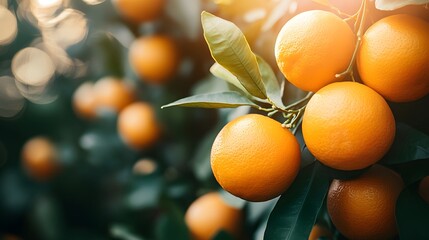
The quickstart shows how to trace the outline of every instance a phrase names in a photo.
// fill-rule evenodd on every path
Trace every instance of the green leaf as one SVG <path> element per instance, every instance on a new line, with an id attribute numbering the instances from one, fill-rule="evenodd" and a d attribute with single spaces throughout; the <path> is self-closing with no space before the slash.
<path id="1" fill-rule="evenodd" d="M 407 185 L 411 184 L 424 177 L 425 176 L 429 175 L 429 157 L 428 159 L 424 159 L 410 162 L 401 164 L 394 165 L 390 166 L 397 172 L 401 175 L 406 185 Z"/>
<path id="2" fill-rule="evenodd" d="M 319 212 L 323 204 L 329 185 L 329 177 L 321 170 L 319 162 L 308 166 L 300 170 L 300 172 L 292 185 L 280 198 L 270 215 L 265 233 L 264 240 L 279 239 L 302 240 L 307 239 L 315 222 Z"/>
<path id="3" fill-rule="evenodd" d="M 210 71 L 210 72 L 215 76 L 226 81 L 239 89 L 244 93 L 250 95 L 237 78 L 237 77 L 233 75 L 233 74 L 218 63 L 215 63 L 211 66 Z"/>
<path id="4" fill-rule="evenodd" d="M 129 230 L 126 226 L 119 224 L 115 224 L 111 226 L 110 231 L 111 236 L 115 238 L 115 239 L 128 240 L 143 240 L 143 238 L 137 236 Z"/>
<path id="5" fill-rule="evenodd" d="M 265 89 L 259 69 L 255 54 L 252 51 L 244 35 L 238 27 L 234 23 L 215 16 L 207 12 L 203 11 L 201 15 L 202 24 L 204 32 L 204 36 L 212 55 L 213 59 L 237 77 L 237 78 L 248 92 L 254 96 L 262 99 L 266 99 L 266 94 Z"/>
<path id="6" fill-rule="evenodd" d="M 161 240 L 168 240 L 172 239 L 183 240 L 188 240 L 190 239 L 189 235 L 188 230 L 184 221 L 183 222 L 184 216 L 180 219 L 173 215 L 169 214 L 163 214 L 165 215 L 161 215 L 157 222 L 156 228 L 155 233 L 156 231 L 156 239 Z"/>
<path id="7" fill-rule="evenodd" d="M 217 232 L 213 238 L 213 240 L 233 240 L 235 239 L 232 235 L 227 232 L 223 230 L 219 230 L 221 231 Z"/>
<path id="8" fill-rule="evenodd" d="M 176 106 L 190 107 L 211 108 L 232 108 L 240 106 L 249 106 L 259 108 L 259 106 L 237 92 L 230 91 L 228 92 L 223 92 L 211 93 L 196 95 L 184 98 L 163 106 L 161 108 Z"/>
<path id="9" fill-rule="evenodd" d="M 381 163 L 388 164 L 395 164 L 408 162 L 421 159 L 429 158 L 429 137 L 423 133 L 405 124 L 401 123 L 397 123 L 396 134 L 394 142 L 388 152 L 381 161 Z"/>
<path id="10" fill-rule="evenodd" d="M 399 232 L 400 239 L 429 239 L 429 231 L 426 229 L 429 225 L 429 205 L 422 199 L 418 193 L 417 188 L 418 183 L 404 189 L 399 196 L 396 205 L 396 215 Z"/>
<path id="11" fill-rule="evenodd" d="M 267 96 L 277 107 L 285 109 L 286 107 L 283 103 L 282 98 L 282 94 L 283 92 L 279 82 L 274 72 L 269 64 L 261 57 L 257 55 L 256 54 L 259 68 L 266 90 Z"/>
<path id="12" fill-rule="evenodd" d="M 409 5 L 420 5 L 429 3 L 429 0 L 375 0 L 375 5 L 377 9 L 386 11 L 393 10 Z"/>

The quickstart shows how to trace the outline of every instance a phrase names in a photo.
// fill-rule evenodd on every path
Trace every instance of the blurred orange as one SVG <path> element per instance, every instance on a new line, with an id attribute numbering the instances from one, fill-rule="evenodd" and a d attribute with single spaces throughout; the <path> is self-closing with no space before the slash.
<path id="1" fill-rule="evenodd" d="M 140 150 L 147 148 L 153 145 L 159 138 L 161 134 L 161 128 L 156 116 L 155 112 L 153 108 L 149 103 L 143 102 L 136 102 L 131 104 L 121 111 L 118 118 L 118 123 L 117 123 L 119 134 L 125 143 L 132 148 Z"/>
<path id="2" fill-rule="evenodd" d="M 130 85 L 129 85 L 123 80 L 111 77 L 106 77 L 97 81 L 94 85 L 94 93 L 96 98 L 96 102 L 97 108 L 107 108 L 112 110 L 116 112 L 120 111 L 132 102 L 133 102 L 135 98 L 133 90 Z"/>
<path id="3" fill-rule="evenodd" d="M 111 77 L 105 77 L 94 83 L 90 82 L 84 82 L 76 89 L 73 95 L 72 102 L 75 113 L 83 118 L 91 119 L 96 117 L 99 110 L 106 109 L 113 111 L 117 113 L 135 100 L 134 89 L 123 80 Z"/>
<path id="4" fill-rule="evenodd" d="M 115 7 L 122 16 L 129 21 L 136 23 L 139 23 L 147 21 L 151 21 L 156 19 L 162 15 L 166 2 L 165 0 L 114 0 L 113 2 Z"/>
<path id="5" fill-rule="evenodd" d="M 95 98 L 93 83 L 89 82 L 86 82 L 82 84 L 74 91 L 72 102 L 75 113 L 81 117 L 91 119 L 96 117 L 96 96 Z"/>
<path id="6" fill-rule="evenodd" d="M 31 177 L 32 177 L 36 180 L 44 181 L 49 179 L 55 175 L 59 171 L 60 165 L 58 159 L 58 155 L 54 145 L 48 138 L 42 136 L 38 136 L 28 140 L 24 145 L 21 151 L 21 155 L 23 167 Z"/>
<path id="7" fill-rule="evenodd" d="M 143 36 L 135 40 L 130 47 L 129 52 L 129 60 L 132 67 L 141 80 L 153 84 L 163 84 L 170 80 L 177 71 L 180 61 L 180 56 L 178 47 L 172 37 L 165 35 L 151 35 L 149 36 Z"/>

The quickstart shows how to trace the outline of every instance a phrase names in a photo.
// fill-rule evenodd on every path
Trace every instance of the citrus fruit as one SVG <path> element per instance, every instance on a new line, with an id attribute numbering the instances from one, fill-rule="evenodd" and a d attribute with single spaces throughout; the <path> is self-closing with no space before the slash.
<path id="1" fill-rule="evenodd" d="M 370 88 L 362 84 L 354 82 L 337 82 L 328 85 L 316 92 L 309 101 L 306 107 L 303 117 L 302 129 L 304 140 L 310 152 L 321 162 L 329 167 L 341 170 L 358 170 L 369 166 L 380 160 L 389 149 L 394 140 L 395 132 L 395 119 L 386 101 L 376 92 Z"/>
<path id="2" fill-rule="evenodd" d="M 419 185 L 419 187 L 418 191 L 421 197 L 429 204 L 429 176 L 425 176 L 421 181 Z"/>
<path id="3" fill-rule="evenodd" d="M 315 92 L 322 87 L 330 83 L 338 80 L 335 75 L 341 73 L 346 70 L 351 60 L 355 46 L 355 36 L 351 29 L 346 22 L 336 15 L 330 12 L 319 10 L 312 10 L 298 14 L 285 23 L 277 36 L 275 44 L 275 57 L 279 68 L 289 82 L 302 90 Z"/>
<path id="4" fill-rule="evenodd" d="M 407 102 L 416 100 L 423 97 L 429 93 L 429 23 L 417 17 L 404 14 L 399 14 L 386 17 L 378 21 L 368 28 L 363 37 L 362 42 L 357 55 L 357 68 L 363 82 L 364 83 L 378 92 L 388 100 L 395 102 Z"/>
<path id="5" fill-rule="evenodd" d="M 129 145 L 131 148 L 138 149 L 144 149 L 149 147 L 155 143 L 159 139 L 160 135 L 161 129 L 154 110 L 152 106 L 148 103 L 144 102 L 136 102 L 129 105 L 124 109 L 120 113 L 118 117 L 118 128 L 119 134 L 125 143 Z"/>
<path id="6" fill-rule="evenodd" d="M 153 84 L 163 84 L 170 80 L 176 72 L 178 68 L 180 60 L 179 59 L 179 51 L 175 42 L 171 37 L 164 35 L 152 35 L 150 36 L 143 36 L 135 40 L 130 47 L 129 52 L 129 60 L 132 67 L 141 80 Z"/>
<path id="7" fill-rule="evenodd" d="M 166 2 L 165 0 L 114 0 L 114 5 L 120 14 L 127 20 L 135 23 L 139 23 L 143 22 L 152 21 L 156 19 L 162 15 Z"/>
<path id="8" fill-rule="evenodd" d="M 308 240 L 317 240 L 320 238 L 327 239 L 325 240 L 332 239 L 332 232 L 327 228 L 319 224 L 315 224 L 312 229 L 308 238 Z"/>
<path id="9" fill-rule="evenodd" d="M 221 230 L 225 231 L 238 238 L 241 234 L 243 221 L 243 214 L 241 210 L 227 204 L 222 197 L 220 193 L 216 192 L 211 192 L 203 195 L 197 199 L 190 205 L 185 214 L 185 221 L 194 240 L 210 240 Z"/>
<path id="10" fill-rule="evenodd" d="M 30 176 L 37 180 L 44 181 L 49 179 L 53 177 L 59 170 L 60 165 L 58 159 L 58 155 L 55 147 L 53 143 L 48 138 L 41 136 L 30 138 L 23 146 L 21 151 L 21 155 L 23 167 L 27 172 Z"/>
<path id="11" fill-rule="evenodd" d="M 96 99 L 93 88 L 93 83 L 89 82 L 85 82 L 80 85 L 74 92 L 72 102 L 75 113 L 83 118 L 91 119 L 96 117 Z"/>
<path id="12" fill-rule="evenodd" d="M 133 102 L 135 98 L 132 87 L 129 85 L 123 80 L 111 77 L 105 77 L 100 79 L 94 84 L 93 89 L 95 96 L 96 100 L 96 104 L 97 110 L 102 108 L 112 110 L 116 112 L 120 111 L 132 102 Z"/>
<path id="13" fill-rule="evenodd" d="M 380 165 L 373 165 L 369 170 L 357 178 L 346 180 L 333 180 L 329 189 L 327 201 L 328 212 L 335 227 L 344 235 L 350 239 L 364 239 L 368 240 L 373 239 L 392 239 L 397 233 L 397 229 L 395 217 L 395 208 L 397 199 L 404 186 L 402 179 L 397 173 L 387 168 Z"/>
<path id="14" fill-rule="evenodd" d="M 291 184 L 294 180 L 299 170 L 300 164 L 300 148 L 296 139 L 288 129 L 283 128 L 280 123 L 268 117 L 257 114 L 248 114 L 237 118 L 225 125 L 215 138 L 211 151 L 211 165 L 214 176 L 220 185 L 227 191 L 236 196 L 249 201 L 265 201 L 276 197 L 283 193 Z"/>

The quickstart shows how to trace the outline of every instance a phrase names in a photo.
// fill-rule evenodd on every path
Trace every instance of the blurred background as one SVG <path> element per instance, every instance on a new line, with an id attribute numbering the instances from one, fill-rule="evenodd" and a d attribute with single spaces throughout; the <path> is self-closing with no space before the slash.
<path id="1" fill-rule="evenodd" d="M 0 239 L 188 239 L 183 215 L 190 203 L 203 193 L 220 188 L 211 174 L 209 159 L 211 143 L 218 132 L 229 119 L 248 112 L 248 108 L 214 110 L 210 109 L 176 108 L 161 109 L 161 106 L 193 94 L 228 89 L 225 83 L 210 74 L 209 69 L 213 62 L 202 34 L 200 18 L 201 11 L 205 10 L 236 23 L 245 34 L 253 50 L 267 60 L 278 74 L 274 59 L 273 46 L 276 35 L 283 23 L 297 12 L 322 7 L 311 1 L 265 0 L 240 1 L 214 0 L 164 0 L 138 1 L 112 0 L 0 0 Z M 252 239 L 259 239 L 264 229 L 263 223 L 275 202 L 246 204 L 246 234 Z M 411 105 L 392 105 L 397 117 L 428 134 L 427 115 L 416 118 L 417 112 L 427 107 L 428 97 Z M 284 101 L 291 102 L 306 94 L 287 84 Z M 348 4 L 344 10 L 352 14 L 359 7 Z"/>

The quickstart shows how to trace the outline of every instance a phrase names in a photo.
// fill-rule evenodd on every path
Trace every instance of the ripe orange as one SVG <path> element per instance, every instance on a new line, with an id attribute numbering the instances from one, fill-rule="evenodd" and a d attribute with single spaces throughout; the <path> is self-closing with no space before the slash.
<path id="1" fill-rule="evenodd" d="M 73 108 L 76 114 L 84 118 L 86 118 L 91 119 L 96 117 L 96 97 L 95 97 L 93 84 L 90 82 L 86 82 L 82 84 L 75 90 L 72 101 L 73 105 Z"/>
<path id="2" fill-rule="evenodd" d="M 210 192 L 196 199 L 188 208 L 185 215 L 185 221 L 194 240 L 211 240 L 220 230 L 224 230 L 234 236 L 238 239 L 242 231 L 243 217 L 242 211 L 227 204 L 219 193 L 215 192 Z"/>
<path id="3" fill-rule="evenodd" d="M 337 82 L 326 86 L 315 93 L 308 103 L 303 116 L 302 128 L 304 140 L 310 152 L 320 161 L 324 164 L 330 167 L 341 170 L 355 170 L 367 167 L 375 163 L 382 158 L 389 149 L 394 140 L 395 132 L 395 119 L 386 101 L 376 92 L 370 88 L 362 84 L 354 82 Z"/>
<path id="4" fill-rule="evenodd" d="M 417 17 L 402 14 L 386 17 L 375 23 L 365 32 L 357 57 L 357 68 L 363 83 L 374 89 L 387 99 L 396 102 L 407 102 L 416 100 L 423 97 L 429 93 L 429 23 Z"/>
<path id="5" fill-rule="evenodd" d="M 131 148 L 138 149 L 144 149 L 149 147 L 155 143 L 159 138 L 161 133 L 161 129 L 154 110 L 150 104 L 143 102 L 136 102 L 131 104 L 121 111 L 118 118 L 118 123 L 117 123 L 119 134 L 125 143 L 129 145 Z"/>
<path id="6" fill-rule="evenodd" d="M 47 137 L 38 136 L 30 139 L 25 143 L 21 151 L 21 155 L 23 167 L 27 172 L 30 176 L 37 180 L 44 181 L 49 179 L 53 177 L 59 170 L 60 166 L 56 149 L 54 145 Z"/>
<path id="7" fill-rule="evenodd" d="M 129 21 L 136 23 L 138 23 L 155 20 L 162 15 L 166 2 L 165 0 L 114 0 L 115 6 L 116 8 L 123 17 Z"/>
<path id="8" fill-rule="evenodd" d="M 93 89 L 95 96 L 97 109 L 106 108 L 118 112 L 134 101 L 135 97 L 132 89 L 125 81 L 111 77 L 105 77 L 98 80 L 94 85 Z"/>
<path id="9" fill-rule="evenodd" d="M 338 80 L 335 75 L 346 70 L 351 60 L 355 46 L 355 36 L 353 32 L 346 22 L 336 15 L 330 12 L 319 10 L 313 10 L 305 12 L 299 14 L 287 21 L 278 34 L 275 45 L 275 57 L 279 68 L 289 82 L 302 90 L 315 92 L 322 87 L 330 83 Z"/>
<path id="10" fill-rule="evenodd" d="M 211 166 L 215 177 L 219 184 L 227 191 L 236 196 L 249 201 L 265 201 L 276 197 L 283 193 L 291 184 L 294 180 L 299 170 L 300 164 L 300 148 L 296 139 L 288 129 L 283 128 L 280 123 L 268 117 L 257 114 L 249 114 L 237 118 L 225 125 L 223 129 L 219 132 L 212 146 L 211 153 Z"/>
<path id="11" fill-rule="evenodd" d="M 419 187 L 418 191 L 421 197 L 429 204 L 429 176 L 425 176 L 421 181 L 419 185 Z"/>
<path id="12" fill-rule="evenodd" d="M 328 212 L 335 227 L 344 235 L 350 239 L 364 239 L 368 240 L 391 239 L 397 234 L 397 229 L 395 217 L 395 207 L 397 198 L 404 187 L 402 179 L 397 173 L 387 168 L 380 165 L 373 165 L 367 172 L 355 179 L 347 180 L 333 180 L 328 193 L 327 204 Z"/>
<path id="13" fill-rule="evenodd" d="M 323 237 L 323 239 L 329 240 L 327 239 L 332 239 L 333 236 L 331 231 L 325 227 L 319 224 L 315 224 L 312 229 L 309 236 L 308 240 L 318 240 L 318 239 Z"/>
<path id="14" fill-rule="evenodd" d="M 153 84 L 163 84 L 170 80 L 177 71 L 180 61 L 178 48 L 175 42 L 171 37 L 164 35 L 154 35 L 150 36 L 143 36 L 135 40 L 132 44 L 129 50 L 129 60 L 132 67 L 138 76 L 144 81 Z"/>

